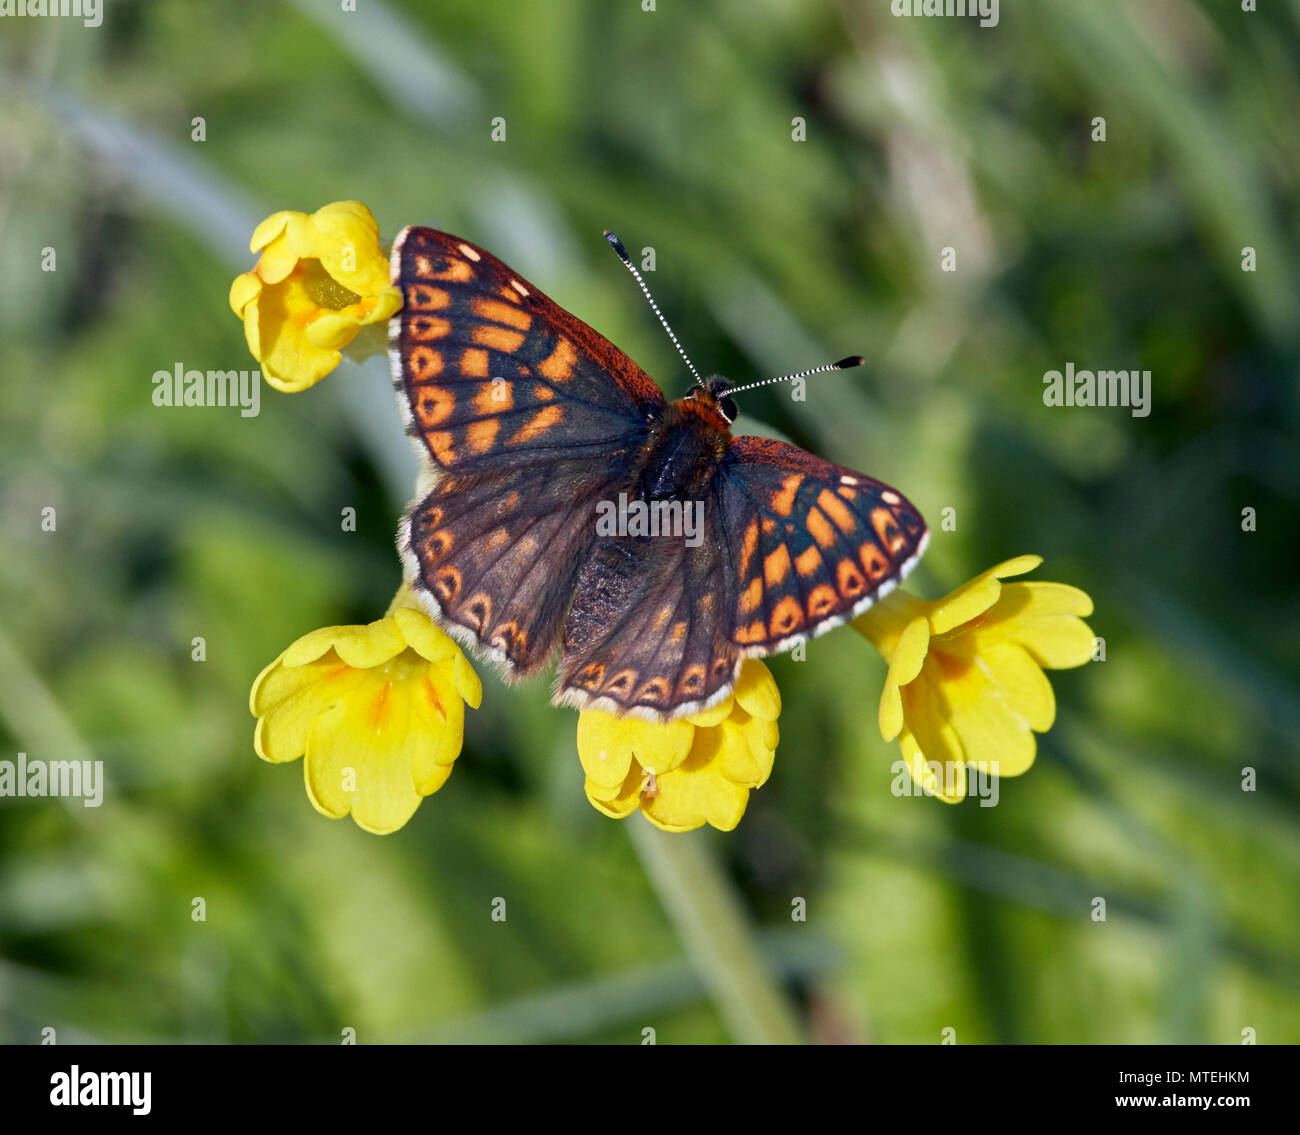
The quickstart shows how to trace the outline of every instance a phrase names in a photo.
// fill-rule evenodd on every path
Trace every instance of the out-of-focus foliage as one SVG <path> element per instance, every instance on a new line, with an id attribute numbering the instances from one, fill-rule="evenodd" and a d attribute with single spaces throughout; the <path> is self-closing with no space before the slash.
<path id="1" fill-rule="evenodd" d="M 246 691 L 262 664 L 312 627 L 377 618 L 399 581 L 392 536 L 413 469 L 382 360 L 344 366 L 304 396 L 262 393 L 261 414 L 152 405 L 155 370 L 253 368 L 225 295 L 255 223 L 273 210 L 363 200 L 389 235 L 429 221 L 485 245 L 629 351 L 673 394 L 687 386 L 683 368 L 601 236 L 602 227 L 657 255 L 651 286 L 700 368 L 746 381 L 862 352 L 869 369 L 811 379 L 804 403 L 779 386 L 748 396 L 746 418 L 901 487 L 937 529 L 914 588 L 931 596 L 1016 553 L 1043 553 L 1043 575 L 1090 591 L 1107 660 L 1054 676 L 1060 715 L 1033 768 L 988 809 L 891 795 L 897 753 L 875 730 L 882 662 L 846 629 L 771 664 L 785 699 L 775 772 L 734 834 L 711 839 L 763 930 L 762 942 L 821 1038 L 933 1043 L 951 1026 L 960 1042 L 1240 1041 L 1300 1040 L 1300 856 L 1297 377 L 1300 277 L 1300 8 L 1179 0 L 1003 3 L 1000 23 L 891 17 L 886 0 L 690 4 L 364 1 L 349 15 L 335 2 L 109 0 L 99 29 L 62 19 L 0 21 L 0 533 L 0 757 L 102 758 L 112 786 L 98 810 L 46 800 L 0 800 L 0 1039 L 195 1040 L 454 1039 L 638 1041 L 649 1024 L 662 1042 L 727 1039 L 626 837 L 584 800 L 571 712 L 549 708 L 545 682 L 507 689 L 491 676 L 452 779 L 399 834 L 379 839 L 311 811 L 297 766 L 265 766 L 253 755 Z M 1043 406 L 1042 374 L 1067 365 L 1152 371 L 1151 413 Z"/>

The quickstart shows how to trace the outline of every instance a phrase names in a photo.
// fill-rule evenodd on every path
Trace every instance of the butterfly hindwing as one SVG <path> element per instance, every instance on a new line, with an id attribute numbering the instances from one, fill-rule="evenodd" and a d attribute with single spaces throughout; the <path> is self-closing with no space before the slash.
<path id="1" fill-rule="evenodd" d="M 580 577 L 575 601 L 566 622 L 557 701 L 579 706 L 658 719 L 698 711 L 726 694 L 733 685 L 741 656 L 727 636 L 728 619 L 722 591 L 722 560 L 712 515 L 708 513 L 699 544 L 691 548 L 683 537 L 619 537 L 600 540 Z"/>
<path id="2" fill-rule="evenodd" d="M 605 494 L 607 476 L 630 456 L 615 452 L 598 464 L 588 460 L 558 460 L 475 477 L 444 476 L 425 497 L 412 505 L 399 533 L 399 547 L 410 569 L 417 593 L 458 636 L 523 676 L 544 664 L 555 648 L 578 583 L 578 574 L 594 543 L 596 502 Z"/>
<path id="3" fill-rule="evenodd" d="M 665 405 L 658 387 L 629 357 L 482 248 L 437 230 L 411 226 L 398 235 L 392 254 L 393 282 L 403 291 L 403 308 L 390 320 L 390 357 L 408 429 L 440 469 L 460 475 L 479 474 L 588 452 L 597 461 L 608 448 L 644 435 L 647 417 Z"/>
<path id="4" fill-rule="evenodd" d="M 728 595 L 731 640 L 745 656 L 777 653 L 846 621 L 892 590 L 918 561 L 929 535 L 920 513 L 899 492 L 876 480 L 821 459 L 782 441 L 744 436 L 731 440 L 715 484 Z"/>

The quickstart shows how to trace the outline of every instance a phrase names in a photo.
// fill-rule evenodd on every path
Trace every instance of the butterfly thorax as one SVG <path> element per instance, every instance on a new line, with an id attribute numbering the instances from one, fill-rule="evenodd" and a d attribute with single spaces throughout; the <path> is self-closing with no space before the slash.
<path id="1" fill-rule="evenodd" d="M 697 396 L 693 394 L 669 404 L 653 423 L 644 447 L 637 488 L 640 498 L 651 500 L 682 499 L 702 496 L 711 483 L 718 465 L 723 459 L 730 436 L 729 425 L 711 398 Z"/>

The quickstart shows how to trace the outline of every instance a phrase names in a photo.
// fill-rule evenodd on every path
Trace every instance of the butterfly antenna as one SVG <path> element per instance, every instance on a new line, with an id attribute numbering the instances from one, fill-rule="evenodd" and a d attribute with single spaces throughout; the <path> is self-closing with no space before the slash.
<path id="1" fill-rule="evenodd" d="M 620 239 L 613 233 L 606 230 L 603 235 L 636 280 L 645 297 L 681 356 L 695 378 L 697 385 L 703 386 L 704 382 L 657 305 L 641 275 L 632 262 Z"/>
<path id="2" fill-rule="evenodd" d="M 731 387 L 726 390 L 727 397 L 731 397 L 741 392 L 773 383 L 788 381 L 828 371 L 849 369 L 866 364 L 866 360 L 860 356 L 850 356 L 833 363 L 821 366 L 793 374 L 768 379 L 738 387 Z"/>

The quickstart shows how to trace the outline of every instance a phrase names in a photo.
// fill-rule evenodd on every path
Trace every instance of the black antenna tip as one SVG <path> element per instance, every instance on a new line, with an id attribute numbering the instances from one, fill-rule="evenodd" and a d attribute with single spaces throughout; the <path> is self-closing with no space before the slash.
<path id="1" fill-rule="evenodd" d="M 611 231 L 605 229 L 604 234 L 605 238 L 620 258 L 626 264 L 630 264 L 630 258 L 620 239 Z"/>
<path id="2" fill-rule="evenodd" d="M 866 359 L 860 356 L 850 356 L 838 361 L 834 365 L 836 369 L 849 369 L 860 366 L 865 365 Z"/>

